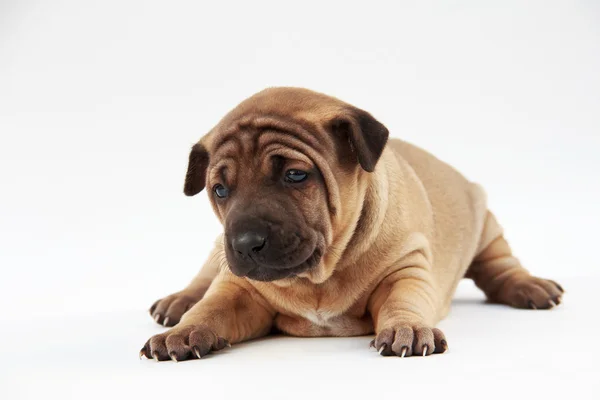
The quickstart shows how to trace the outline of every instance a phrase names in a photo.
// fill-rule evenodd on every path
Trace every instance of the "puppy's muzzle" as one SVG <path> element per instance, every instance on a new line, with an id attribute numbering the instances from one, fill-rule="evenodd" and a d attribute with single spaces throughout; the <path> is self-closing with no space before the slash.
<path id="1" fill-rule="evenodd" d="M 233 224 L 226 235 L 228 263 L 232 272 L 236 275 L 258 280 L 268 281 L 293 276 L 314 266 L 320 257 L 321 252 L 316 252 L 316 235 L 296 227 L 285 227 L 276 222 L 254 219 L 242 219 Z"/>

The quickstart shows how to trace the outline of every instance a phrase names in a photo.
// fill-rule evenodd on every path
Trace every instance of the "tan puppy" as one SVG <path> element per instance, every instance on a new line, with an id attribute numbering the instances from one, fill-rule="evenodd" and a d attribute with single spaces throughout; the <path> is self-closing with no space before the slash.
<path id="1" fill-rule="evenodd" d="M 492 301 L 522 308 L 545 309 L 559 304 L 563 290 L 554 282 L 531 276 L 512 254 L 500 227 L 487 207 L 484 191 L 446 164 L 421 149 L 399 140 L 388 140 L 388 130 L 370 114 L 334 98 L 301 88 L 270 88 L 250 97 L 228 114 L 191 151 L 184 192 L 191 197 L 208 186 L 211 205 L 225 229 L 200 273 L 187 288 L 155 303 L 149 311 L 158 323 L 175 328 L 149 339 L 140 354 L 158 360 L 199 358 L 224 346 L 268 334 L 274 329 L 296 336 L 341 336 L 377 334 L 373 344 L 382 355 L 425 355 L 444 352 L 448 346 L 442 332 L 434 327 L 447 313 L 457 284 L 465 276 L 474 280 Z"/>

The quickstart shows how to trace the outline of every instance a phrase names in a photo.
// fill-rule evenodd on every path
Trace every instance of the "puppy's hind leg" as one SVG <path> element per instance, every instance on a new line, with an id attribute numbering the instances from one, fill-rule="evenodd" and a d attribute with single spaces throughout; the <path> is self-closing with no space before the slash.
<path id="1" fill-rule="evenodd" d="M 486 244 L 476 257 L 466 273 L 466 277 L 473 279 L 475 283 L 486 295 L 490 301 L 508 305 L 518 308 L 541 309 L 548 309 L 560 304 L 562 295 L 564 291 L 560 285 L 553 281 L 532 276 L 527 270 L 522 267 L 519 261 L 512 253 L 510 246 L 502 235 L 501 230 L 492 213 L 488 211 L 481 243 Z"/>

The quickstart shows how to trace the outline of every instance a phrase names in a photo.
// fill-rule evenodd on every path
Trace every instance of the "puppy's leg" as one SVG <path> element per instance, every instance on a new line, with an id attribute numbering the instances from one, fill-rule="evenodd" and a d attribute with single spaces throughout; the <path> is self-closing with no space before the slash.
<path id="1" fill-rule="evenodd" d="M 204 298 L 194 305 L 183 317 L 181 321 L 177 326 L 162 334 L 156 335 L 149 339 L 141 350 L 139 354 L 159 361 L 170 360 L 179 361 L 191 358 L 201 358 L 213 350 L 219 350 L 230 344 L 262 336 L 270 332 L 275 313 L 260 295 L 253 290 L 249 285 L 231 280 L 222 280 L 214 282 Z"/>
<path id="2" fill-rule="evenodd" d="M 180 291 L 158 300 L 152 305 L 149 311 L 152 318 L 159 324 L 169 327 L 176 325 L 180 320 L 183 314 L 187 311 L 202 298 L 208 289 L 218 272 L 219 266 L 224 258 L 224 254 L 220 239 L 215 247 L 200 271 L 194 278 L 187 287 Z"/>
<path id="3" fill-rule="evenodd" d="M 509 245 L 502 235 L 501 230 L 493 215 L 489 211 L 482 239 L 485 246 L 476 257 L 467 272 L 466 277 L 473 279 L 476 285 L 483 290 L 490 301 L 510 305 L 517 308 L 546 309 L 554 307 L 560 303 L 563 290 L 556 282 L 532 276 L 527 270 L 522 267 L 518 259 L 514 257 Z"/>
<path id="4" fill-rule="evenodd" d="M 422 356 L 445 352 L 448 347 L 444 334 L 433 326 L 437 321 L 437 298 L 429 271 L 420 267 L 408 267 L 388 276 L 379 285 L 371 297 L 369 303 L 369 310 L 373 318 L 376 336 L 372 344 L 383 356 L 397 355 L 402 357 L 415 355 Z"/>

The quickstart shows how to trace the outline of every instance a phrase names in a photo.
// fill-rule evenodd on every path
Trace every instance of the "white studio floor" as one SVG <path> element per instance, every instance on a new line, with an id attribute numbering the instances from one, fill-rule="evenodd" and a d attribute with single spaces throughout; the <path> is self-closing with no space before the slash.
<path id="1" fill-rule="evenodd" d="M 421 398 L 447 397 L 501 399 L 544 398 L 600 399 L 599 371 L 598 319 L 596 283 L 590 279 L 562 279 L 565 289 L 564 305 L 550 311 L 525 311 L 484 303 L 483 295 L 468 281 L 461 282 L 451 313 L 440 325 L 449 340 L 450 350 L 447 354 L 403 359 L 380 357 L 369 345 L 370 337 L 342 338 L 305 338 L 273 337 L 238 345 L 204 359 L 177 363 L 138 359 L 138 351 L 148 337 L 163 330 L 150 319 L 145 310 L 100 315 L 56 316 L 52 318 L 9 321 L 2 330 L 2 365 L 0 369 L 1 399 L 58 397 L 83 399 L 132 397 L 148 399 L 184 396 L 188 398 L 299 398 L 375 398 L 381 395 L 387 398 L 400 398 L 405 395 L 417 395 Z"/>

